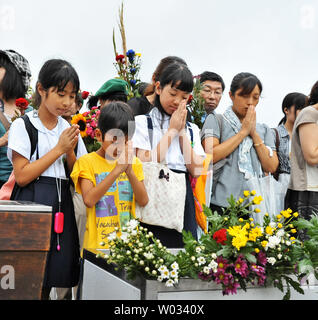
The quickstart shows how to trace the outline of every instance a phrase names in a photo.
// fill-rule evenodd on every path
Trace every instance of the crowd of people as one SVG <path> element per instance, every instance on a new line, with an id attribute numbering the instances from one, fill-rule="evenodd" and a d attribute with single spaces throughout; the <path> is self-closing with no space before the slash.
<path id="1" fill-rule="evenodd" d="M 27 200 L 52 206 L 52 222 L 51 245 L 47 261 L 43 286 L 43 297 L 48 298 L 52 288 L 72 288 L 78 284 L 80 273 L 80 248 L 101 248 L 101 242 L 107 243 L 107 236 L 115 231 L 120 235 L 120 230 L 134 215 L 135 206 L 145 207 L 150 202 L 144 182 L 143 162 L 165 163 L 172 172 L 185 176 L 186 189 L 183 229 L 191 232 L 195 239 L 199 238 L 192 181 L 201 176 L 207 155 L 211 155 L 211 167 L 215 168 L 212 191 L 209 195 L 210 208 L 222 214 L 223 208 L 227 206 L 227 199 L 231 194 L 237 199 L 246 189 L 246 182 L 256 175 L 273 175 L 277 181 L 287 184 L 285 207 L 298 212 L 300 216 L 307 219 L 318 210 L 318 81 L 314 84 L 309 94 L 296 92 L 288 93 L 282 101 L 283 118 L 275 129 L 257 122 L 256 109 L 264 86 L 255 74 L 244 72 L 235 75 L 228 90 L 232 103 L 223 114 L 218 113 L 218 106 L 226 89 L 222 76 L 207 70 L 200 75 L 201 90 L 200 94 L 204 101 L 206 114 L 202 129 L 192 122 L 187 103 L 194 86 L 193 76 L 185 61 L 179 57 L 169 56 L 162 59 L 153 73 L 151 81 L 140 86 L 140 96 L 128 100 L 127 83 L 121 79 L 109 79 L 87 102 L 88 109 L 98 107 L 99 111 L 96 139 L 100 142 L 100 148 L 95 152 L 88 153 L 81 137 L 79 125 L 71 123 L 72 115 L 77 114 L 84 103 L 79 94 L 80 80 L 76 71 L 69 62 L 59 59 L 52 59 L 45 62 L 40 71 L 36 83 L 34 105 L 29 107 L 26 113 L 12 122 L 13 115 L 20 112 L 15 103 L 16 99 L 24 97 L 29 87 L 31 74 L 28 62 L 22 55 L 12 50 L 0 50 L 0 184 L 5 185 L 11 175 L 16 180 L 10 199 L 15 200 Z M 176 230 L 157 225 L 143 224 L 168 248 L 179 248 L 183 246 L 182 234 Z M 55 216 L 58 211 L 64 214 L 64 228 L 62 233 L 57 233 L 54 229 Z"/>

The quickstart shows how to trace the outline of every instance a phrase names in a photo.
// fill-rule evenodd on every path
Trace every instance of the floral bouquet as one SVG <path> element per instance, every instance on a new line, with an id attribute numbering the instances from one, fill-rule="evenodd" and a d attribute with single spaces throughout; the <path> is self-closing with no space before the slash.
<path id="1" fill-rule="evenodd" d="M 71 124 L 75 124 L 79 125 L 80 133 L 83 140 L 85 144 L 88 153 L 95 151 L 96 151 L 100 148 L 100 144 L 97 140 L 96 138 L 95 131 L 97 127 L 97 120 L 100 113 L 100 110 L 96 107 L 91 107 L 93 108 L 89 111 L 85 112 L 82 114 L 77 114 L 72 117 Z"/>
<path id="2" fill-rule="evenodd" d="M 206 117 L 206 112 L 204 106 L 204 100 L 201 96 L 200 92 L 202 88 L 199 76 L 195 76 L 194 79 L 195 79 L 193 91 L 191 95 L 189 97 L 187 105 L 189 111 L 190 111 L 192 122 L 194 122 L 201 130 Z"/>
<path id="3" fill-rule="evenodd" d="M 273 285 L 284 293 L 284 282 L 288 286 L 283 299 L 290 299 L 290 286 L 300 293 L 304 293 L 300 286 L 301 280 L 306 275 L 313 272 L 318 280 L 318 273 L 315 268 L 318 261 L 318 253 L 316 249 L 318 245 L 318 218 L 314 215 L 311 220 L 298 219 L 298 213 L 288 209 L 283 211 L 271 220 L 267 213 L 264 217 L 263 225 L 256 224 L 250 214 L 260 212 L 256 209 L 251 212 L 250 207 L 263 201 L 262 196 L 257 196 L 255 191 L 245 191 L 244 196 L 236 201 L 232 195 L 228 201 L 229 205 L 221 215 L 204 206 L 204 211 L 209 222 L 209 232 L 202 236 L 199 241 L 195 240 L 190 232 L 183 231 L 184 248 L 175 255 L 169 252 L 153 234 L 139 225 L 138 220 L 131 220 L 123 229 L 123 233 L 118 237 L 115 232 L 108 238 L 110 253 L 106 255 L 101 254 L 108 262 L 116 264 L 118 268 L 126 270 L 129 277 L 133 278 L 138 274 L 148 279 L 154 279 L 165 282 L 167 286 L 177 285 L 180 277 L 188 277 L 205 281 L 213 281 L 221 286 L 224 295 L 237 293 L 237 289 L 242 288 L 245 292 L 250 284 L 262 286 Z M 303 242 L 296 238 L 296 234 L 304 229 L 310 238 Z"/>
<path id="4" fill-rule="evenodd" d="M 137 275 L 141 275 L 148 279 L 156 279 L 159 281 L 164 281 L 168 287 L 178 283 L 179 272 L 179 266 L 176 260 L 176 256 L 168 251 L 166 247 L 163 246 L 159 240 L 155 238 L 152 232 L 148 232 L 147 228 L 139 227 L 139 221 L 134 219 L 127 222 L 126 226 L 122 227 L 122 234 L 118 237 L 116 232 L 109 235 L 108 242 L 110 253 L 105 255 L 99 254 L 108 261 L 106 262 L 116 264 L 118 268 L 126 270 L 128 279 L 134 279 Z M 118 228 L 116 230 L 118 233 Z"/>
<path id="5" fill-rule="evenodd" d="M 114 65 L 117 71 L 119 78 L 123 79 L 128 83 L 129 87 L 128 99 L 139 95 L 138 92 L 138 87 L 140 83 L 140 79 L 138 77 L 141 65 L 141 59 L 140 61 L 141 54 L 131 49 L 126 52 L 126 56 L 121 54 L 116 54 L 116 62 Z"/>
<path id="6" fill-rule="evenodd" d="M 248 284 L 263 286 L 272 284 L 284 293 L 283 281 L 287 284 L 287 289 L 284 298 L 290 299 L 290 286 L 300 293 L 304 293 L 300 285 L 300 279 L 306 274 L 314 270 L 314 266 L 318 259 L 318 254 L 309 256 L 303 249 L 304 244 L 295 237 L 297 231 L 296 224 L 300 229 L 309 224 L 302 219 L 295 221 L 299 214 L 289 209 L 283 211 L 271 220 L 267 212 L 264 217 L 263 225 L 256 224 L 250 214 L 261 212 L 256 208 L 252 213 L 249 209 L 252 205 L 259 204 L 263 200 L 261 196 L 257 196 L 255 191 L 244 191 L 244 197 L 236 200 L 231 196 L 228 207 L 221 216 L 216 212 L 212 213 L 208 207 L 204 208 L 209 224 L 209 232 L 201 237 L 200 241 L 196 242 L 190 233 L 184 238 L 186 252 L 183 256 L 193 263 L 188 262 L 189 272 L 193 277 L 197 276 L 204 281 L 212 281 L 221 284 L 225 295 L 237 293 L 237 288 L 241 288 L 246 291 Z M 318 224 L 311 227 L 318 233 Z M 314 241 L 318 246 L 318 237 Z"/>

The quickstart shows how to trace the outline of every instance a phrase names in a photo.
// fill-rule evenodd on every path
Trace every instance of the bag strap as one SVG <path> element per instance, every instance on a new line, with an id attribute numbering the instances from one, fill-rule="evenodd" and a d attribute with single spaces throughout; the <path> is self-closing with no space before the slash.
<path id="1" fill-rule="evenodd" d="M 147 120 L 147 124 L 149 140 L 151 145 L 151 150 L 153 146 L 153 125 L 152 120 L 149 114 L 146 114 Z M 194 137 L 193 130 L 190 124 L 191 123 L 187 121 L 186 124 L 187 128 L 189 129 L 191 142 L 191 146 L 193 147 L 194 141 Z"/>
<path id="2" fill-rule="evenodd" d="M 21 117 L 24 121 L 26 129 L 27 132 L 31 143 L 31 145 L 30 160 L 34 153 L 38 143 L 38 131 L 31 122 L 28 116 L 26 114 Z M 36 159 L 39 159 L 38 148 L 37 149 Z"/>
<path id="3" fill-rule="evenodd" d="M 221 143 L 222 135 L 223 122 L 223 118 L 222 114 L 215 114 L 217 120 L 219 125 L 220 131 L 220 136 L 219 143 Z"/>
<path id="4" fill-rule="evenodd" d="M 9 121 L 7 119 L 2 111 L 0 111 L 0 120 L 6 131 L 8 131 L 11 125 Z"/>
<path id="5" fill-rule="evenodd" d="M 149 114 L 146 114 L 147 120 L 147 124 L 148 132 L 149 140 L 151 145 L 151 149 L 152 151 L 153 141 L 153 125 L 152 120 Z"/>
<path id="6" fill-rule="evenodd" d="M 275 142 L 276 149 L 277 154 L 279 149 L 280 143 L 280 141 L 278 131 L 276 128 L 273 128 L 275 132 L 276 136 L 276 144 Z"/>

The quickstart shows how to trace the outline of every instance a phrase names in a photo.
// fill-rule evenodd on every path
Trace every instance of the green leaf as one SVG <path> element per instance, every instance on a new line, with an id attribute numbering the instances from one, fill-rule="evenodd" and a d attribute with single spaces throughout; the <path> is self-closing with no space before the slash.
<path id="1" fill-rule="evenodd" d="M 296 228 L 301 229 L 309 229 L 313 227 L 313 224 L 309 221 L 301 218 L 297 221 L 293 222 L 294 226 L 296 226 Z"/>
<path id="2" fill-rule="evenodd" d="M 287 287 L 287 291 L 283 298 L 283 300 L 290 300 L 290 288 L 288 284 Z"/>
<path id="3" fill-rule="evenodd" d="M 287 282 L 292 286 L 294 290 L 301 294 L 304 294 L 304 290 L 301 288 L 300 283 L 299 283 L 295 281 L 289 277 L 285 276 L 285 278 L 286 282 Z"/>
<path id="4" fill-rule="evenodd" d="M 256 257 L 250 253 L 245 253 L 247 254 L 244 254 L 246 259 L 251 263 L 256 263 L 257 261 Z"/>
<path id="5" fill-rule="evenodd" d="M 313 265 L 311 260 L 307 258 L 305 258 L 300 261 L 298 265 L 299 271 L 301 273 L 307 274 L 313 271 L 314 269 Z"/>
<path id="6" fill-rule="evenodd" d="M 232 249 L 229 247 L 225 247 L 223 248 L 216 253 L 218 256 L 221 255 L 225 258 L 226 258 L 230 257 L 232 253 Z"/>

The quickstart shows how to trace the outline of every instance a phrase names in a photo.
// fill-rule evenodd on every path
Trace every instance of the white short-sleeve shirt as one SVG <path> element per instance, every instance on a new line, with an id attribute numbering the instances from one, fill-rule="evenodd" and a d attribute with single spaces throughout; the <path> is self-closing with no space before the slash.
<path id="1" fill-rule="evenodd" d="M 135 132 L 132 139 L 134 148 L 146 150 L 151 150 L 151 144 L 149 139 L 148 130 L 147 118 L 145 115 L 135 116 L 135 123 L 136 125 Z M 163 118 L 160 112 L 157 108 L 153 108 L 149 114 L 152 120 L 153 128 L 153 148 L 154 150 L 168 129 L 169 128 L 170 118 L 168 115 L 164 115 Z M 170 169 L 179 170 L 185 172 L 187 171 L 184 158 L 180 148 L 179 139 L 177 135 L 172 141 L 166 155 L 165 162 Z M 189 123 L 192 129 L 193 135 L 193 150 L 197 155 L 205 157 L 205 153 L 203 148 L 201 144 L 200 135 L 200 130 L 196 124 Z M 191 137 L 189 128 L 187 128 L 187 136 L 191 142 Z"/>
<path id="2" fill-rule="evenodd" d="M 56 146 L 62 132 L 70 126 L 68 122 L 61 117 L 58 117 L 58 122 L 55 128 L 48 130 L 42 123 L 35 110 L 30 112 L 26 113 L 31 122 L 38 131 L 38 145 L 37 145 L 39 157 L 40 158 L 46 154 Z M 23 119 L 19 118 L 12 123 L 10 128 L 8 140 L 8 149 L 7 154 L 8 158 L 12 163 L 12 150 L 18 153 L 32 162 L 36 161 L 36 150 L 30 160 L 31 144 Z M 56 175 L 61 178 L 66 178 L 63 161 L 63 159 L 67 156 L 64 154 L 47 169 L 42 174 L 42 176 L 52 177 L 56 177 Z M 77 154 L 77 158 L 87 153 L 84 143 L 81 137 L 79 136 Z"/>

